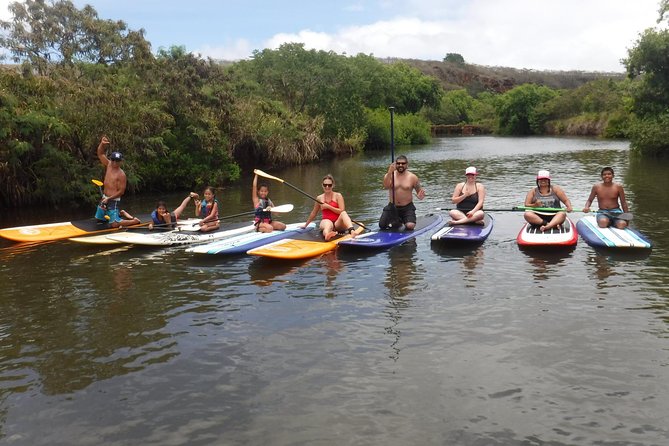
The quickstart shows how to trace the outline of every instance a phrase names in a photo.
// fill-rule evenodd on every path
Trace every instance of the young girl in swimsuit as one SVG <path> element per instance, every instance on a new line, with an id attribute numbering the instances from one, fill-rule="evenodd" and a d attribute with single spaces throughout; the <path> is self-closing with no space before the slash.
<path id="1" fill-rule="evenodd" d="M 198 197 L 198 194 L 191 192 L 182 202 L 179 206 L 170 213 L 165 202 L 163 201 L 158 201 L 156 208 L 151 214 L 152 221 L 148 227 L 151 231 L 155 227 L 166 229 L 173 229 L 181 215 L 192 198 Z"/>
<path id="2" fill-rule="evenodd" d="M 332 176 L 329 174 L 322 178 L 323 194 L 319 195 L 313 209 L 303 227 L 306 228 L 310 222 L 314 220 L 319 210 L 322 212 L 322 219 L 319 226 L 326 241 L 330 240 L 340 232 L 348 232 L 355 236 L 354 230 L 352 222 L 345 209 L 344 197 L 339 193 L 333 190 L 335 182 Z"/>
<path id="3" fill-rule="evenodd" d="M 258 187 L 258 175 L 255 175 L 253 180 L 252 189 L 252 198 L 255 211 L 255 216 L 254 220 L 258 232 L 268 233 L 274 230 L 282 231 L 286 229 L 286 225 L 279 221 L 273 220 L 270 210 L 269 212 L 264 209 L 275 206 L 268 197 L 269 191 L 267 184 L 261 184 Z"/>
<path id="4" fill-rule="evenodd" d="M 202 219 L 199 223 L 201 232 L 209 232 L 220 228 L 219 211 L 218 202 L 215 197 L 215 193 L 213 187 L 208 186 L 203 190 L 204 200 L 200 200 L 198 195 L 195 196 L 196 216 Z"/>
<path id="5" fill-rule="evenodd" d="M 457 209 L 451 210 L 449 213 L 452 219 L 448 224 L 455 225 L 470 223 L 476 223 L 483 224 L 483 220 L 485 215 L 482 209 L 484 203 L 486 192 L 484 186 L 476 181 L 477 177 L 477 169 L 474 167 L 468 167 L 465 172 L 466 176 L 466 181 L 457 184 L 452 197 L 452 202 L 457 205 Z"/>

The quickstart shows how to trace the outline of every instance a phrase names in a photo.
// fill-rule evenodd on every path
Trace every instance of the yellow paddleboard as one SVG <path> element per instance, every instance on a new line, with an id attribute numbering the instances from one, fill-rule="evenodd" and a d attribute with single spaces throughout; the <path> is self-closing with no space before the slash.
<path id="1" fill-rule="evenodd" d="M 336 248 L 339 242 L 353 237 L 348 234 L 337 237 L 329 241 L 322 240 L 322 235 L 318 233 L 315 237 L 306 234 L 303 238 L 285 239 L 272 243 L 247 251 L 247 254 L 280 259 L 301 259 L 314 257 L 332 250 Z M 355 234 L 357 235 L 363 232 L 364 228 L 360 227 L 355 230 Z"/>

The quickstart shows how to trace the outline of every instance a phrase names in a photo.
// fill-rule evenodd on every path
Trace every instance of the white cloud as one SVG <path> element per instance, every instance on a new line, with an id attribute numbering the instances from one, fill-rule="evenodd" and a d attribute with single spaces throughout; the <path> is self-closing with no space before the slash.
<path id="1" fill-rule="evenodd" d="M 200 54 L 204 57 L 209 57 L 216 60 L 234 61 L 249 58 L 252 54 L 254 48 L 246 39 L 239 39 L 222 46 L 212 46 L 206 45 L 192 52 L 196 54 Z"/>
<path id="2" fill-rule="evenodd" d="M 12 18 L 12 16 L 9 11 L 8 8 L 9 4 L 13 2 L 13 0 L 0 0 L 0 20 L 8 20 Z"/>
<path id="3" fill-rule="evenodd" d="M 632 2 L 625 0 L 564 0 L 560 2 L 537 0 L 477 0 L 461 3 L 456 9 L 449 2 L 421 0 L 413 0 L 403 5 L 404 13 L 390 20 L 380 21 L 362 26 L 343 27 L 333 34 L 304 30 L 294 33 L 277 34 L 265 42 L 261 47 L 276 48 L 283 42 L 303 42 L 307 48 L 351 54 L 364 53 L 377 56 L 441 60 L 447 52 L 461 53 L 466 61 L 479 64 L 535 69 L 622 71 L 624 67 L 620 63 L 643 30 L 654 25 L 657 17 L 657 0 L 639 0 Z M 400 3 L 385 2 L 388 8 L 400 8 Z"/>

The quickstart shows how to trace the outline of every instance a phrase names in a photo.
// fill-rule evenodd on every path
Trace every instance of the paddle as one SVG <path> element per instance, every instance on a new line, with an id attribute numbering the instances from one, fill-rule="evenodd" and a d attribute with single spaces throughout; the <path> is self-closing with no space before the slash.
<path id="1" fill-rule="evenodd" d="M 105 196 L 104 195 L 102 187 L 105 184 L 101 181 L 96 179 L 92 179 L 91 182 L 97 186 L 99 187 L 99 189 L 101 196 Z M 110 220 L 110 216 L 105 214 L 104 219 L 108 221 Z"/>
<path id="2" fill-rule="evenodd" d="M 320 204 L 325 204 L 319 200 L 315 197 L 312 196 L 288 182 L 280 178 L 266 173 L 259 169 L 254 169 L 254 174 L 270 179 L 280 182 L 302 194 L 307 197 L 315 201 Z M 351 219 L 352 222 L 366 229 L 367 229 L 365 225 L 355 220 Z"/>
<path id="3" fill-rule="evenodd" d="M 388 229 L 394 227 L 400 227 L 402 224 L 395 202 L 395 190 L 394 171 L 391 180 L 391 194 L 392 198 L 391 202 L 383 208 L 381 216 L 379 220 L 379 227 L 382 229 Z M 389 107 L 390 112 L 391 152 L 391 163 L 395 163 L 394 150 L 394 107 Z"/>
<path id="4" fill-rule="evenodd" d="M 547 212 L 568 212 L 563 208 L 553 208 L 517 206 L 510 208 L 497 208 L 499 209 L 490 208 L 482 209 L 486 212 L 507 212 L 524 211 Z M 611 217 L 629 221 L 633 219 L 633 214 L 621 212 L 600 210 L 592 212 L 597 213 L 602 213 Z M 437 211 L 449 211 L 457 208 L 436 208 Z M 573 209 L 571 213 L 582 212 L 586 213 L 586 211 L 582 209 Z"/>
<path id="5" fill-rule="evenodd" d="M 484 208 L 483 211 L 486 212 L 503 212 L 526 211 L 549 212 L 568 212 L 563 208 L 551 208 L 535 207 L 517 206 L 510 208 Z M 440 211 L 446 211 L 455 210 L 458 208 L 435 208 L 435 210 Z M 582 210 L 573 210 L 570 212 L 585 212 Z"/>
<path id="6" fill-rule="evenodd" d="M 274 213 L 287 213 L 292 211 L 294 207 L 293 204 L 286 204 L 267 208 L 264 210 Z M 195 223 L 191 225 L 184 225 L 176 227 L 176 231 L 196 232 L 200 230 L 199 223 Z M 210 221 L 220 221 L 237 217 L 254 214 L 257 211 L 254 210 L 226 216 Z"/>

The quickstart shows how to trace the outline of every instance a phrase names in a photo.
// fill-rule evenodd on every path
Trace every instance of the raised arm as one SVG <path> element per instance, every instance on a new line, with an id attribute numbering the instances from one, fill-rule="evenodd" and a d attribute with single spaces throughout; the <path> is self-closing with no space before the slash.
<path id="1" fill-rule="evenodd" d="M 259 199 L 257 193 L 257 185 L 258 175 L 256 174 L 255 173 L 254 178 L 252 184 L 252 195 L 251 193 L 254 208 L 257 208 L 259 204 Z"/>
<path id="2" fill-rule="evenodd" d="M 97 148 L 97 155 L 100 161 L 105 167 L 109 165 L 109 160 L 106 155 L 106 151 L 110 143 L 109 139 L 105 136 L 102 136 L 101 140 Z"/>

